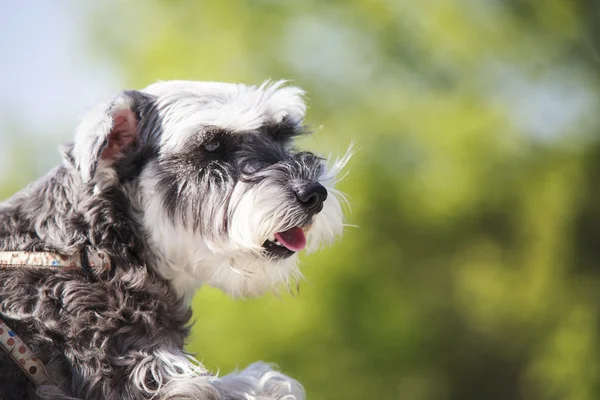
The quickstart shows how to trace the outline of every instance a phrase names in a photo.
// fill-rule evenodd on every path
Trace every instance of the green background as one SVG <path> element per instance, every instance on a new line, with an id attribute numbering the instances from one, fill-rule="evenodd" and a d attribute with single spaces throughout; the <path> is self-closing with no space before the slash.
<path id="1" fill-rule="evenodd" d="M 343 238 L 330 248 L 302 259 L 306 281 L 301 283 L 300 296 L 280 295 L 247 301 L 233 300 L 213 289 L 203 288 L 193 302 L 195 323 L 187 348 L 209 367 L 224 374 L 258 360 L 274 362 L 305 385 L 309 399 L 354 399 L 467 400 L 474 399 L 591 400 L 600 398 L 599 322 L 600 234 L 600 146 L 598 142 L 600 79 L 598 4 L 590 0 L 405 0 L 335 1 L 297 0 L 99 2 L 84 12 L 91 58 L 116 65 L 132 88 L 141 88 L 159 79 L 219 80 L 259 84 L 265 79 L 289 79 L 308 91 L 308 121 L 317 133 L 300 144 L 323 154 L 342 154 L 353 141 L 358 151 L 349 164 L 349 176 L 338 186 L 349 195 L 351 210 Z M 35 175 L 25 167 L 3 184 L 0 193 L 7 197 Z M 14 154 L 24 154 L 27 144 L 13 139 Z"/>

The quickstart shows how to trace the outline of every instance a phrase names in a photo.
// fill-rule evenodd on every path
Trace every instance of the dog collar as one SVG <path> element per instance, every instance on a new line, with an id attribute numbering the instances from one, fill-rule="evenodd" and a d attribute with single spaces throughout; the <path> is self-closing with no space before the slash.
<path id="1" fill-rule="evenodd" d="M 0 319 L 0 346 L 8 355 L 30 381 L 36 385 L 42 385 L 48 383 L 49 379 L 43 363 L 38 359 L 30 348 L 16 334 L 4 321 Z"/>
<path id="2" fill-rule="evenodd" d="M 72 255 L 64 255 L 52 252 L 30 252 L 22 251 L 0 252 L 0 268 L 15 268 L 19 267 L 38 268 L 61 268 L 74 269 L 81 268 L 88 271 L 90 268 L 111 269 L 111 260 L 107 253 L 99 251 L 87 251 L 83 250 Z"/>
<path id="3" fill-rule="evenodd" d="M 82 269 L 88 272 L 96 268 L 111 269 L 112 264 L 109 255 L 103 252 L 83 250 L 73 255 L 66 255 L 50 252 L 30 252 L 22 251 L 0 252 L 0 268 L 52 268 Z M 25 343 L 4 321 L 0 318 L 0 349 L 4 350 L 29 380 L 36 385 L 47 384 L 49 380 L 43 363 L 36 357 L 34 353 Z"/>

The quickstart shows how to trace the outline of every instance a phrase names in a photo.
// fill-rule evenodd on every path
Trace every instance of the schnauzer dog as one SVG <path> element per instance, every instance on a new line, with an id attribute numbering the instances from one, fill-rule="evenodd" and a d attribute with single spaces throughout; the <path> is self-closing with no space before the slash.
<path id="1" fill-rule="evenodd" d="M 86 116 L 78 127 L 73 143 L 62 147 L 63 161 L 57 168 L 0 205 L 0 333 L 7 338 L 0 349 L 0 400 L 34 399 L 303 399 L 304 388 L 296 381 L 260 362 L 232 375 L 214 376 L 183 349 L 191 315 L 189 302 L 194 292 L 205 283 L 236 297 L 253 297 L 282 286 L 290 288 L 301 276 L 297 264 L 298 251 L 315 249 L 339 235 L 343 228 L 342 196 L 334 187 L 348 156 L 330 162 L 293 146 L 294 138 L 308 132 L 302 121 L 305 113 L 302 90 L 280 82 L 256 87 L 237 84 L 179 81 L 156 82 L 142 91 L 124 91 Z"/>

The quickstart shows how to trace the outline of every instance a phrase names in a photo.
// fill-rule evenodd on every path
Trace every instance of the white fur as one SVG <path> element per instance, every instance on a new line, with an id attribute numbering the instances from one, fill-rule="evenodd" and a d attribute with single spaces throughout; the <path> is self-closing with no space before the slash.
<path id="1" fill-rule="evenodd" d="M 222 395 L 227 399 L 268 400 L 300 400 L 304 398 L 304 391 L 301 385 L 295 380 L 275 370 L 268 364 L 261 362 L 254 363 L 241 372 L 235 372 L 220 378 L 209 373 L 197 360 L 178 349 L 174 348 L 169 351 L 163 349 L 146 355 L 138 364 L 132 374 L 132 379 L 138 390 L 154 398 L 161 399 L 201 399 L 218 398 Z M 150 388 L 145 381 L 150 375 L 158 385 Z"/>
<path id="2" fill-rule="evenodd" d="M 325 201 L 323 209 L 320 213 L 316 215 L 314 224 L 308 233 L 307 238 L 307 252 L 311 253 L 317 251 L 322 244 L 331 244 L 332 240 L 341 235 L 344 227 L 344 218 L 343 214 L 342 203 L 349 207 L 348 201 L 345 195 L 334 187 L 345 177 L 344 169 L 354 153 L 353 147 L 351 144 L 344 155 L 336 159 L 326 168 L 319 181 L 327 190 L 329 194 L 329 198 Z M 333 199 L 333 201 L 328 200 Z"/>
<path id="3" fill-rule="evenodd" d="M 159 112 L 163 121 L 163 133 L 161 139 L 161 152 L 177 152 L 183 148 L 190 136 L 202 133 L 202 128 L 217 127 L 235 132 L 245 132 L 257 129 L 267 122 L 280 122 L 286 116 L 296 123 L 303 119 L 306 109 L 303 99 L 304 92 L 299 88 L 291 86 L 283 87 L 285 81 L 279 81 L 272 84 L 266 82 L 259 87 L 228 83 L 181 81 L 167 81 L 151 85 L 142 91 L 158 97 Z"/>
<path id="4" fill-rule="evenodd" d="M 300 400 L 304 398 L 304 391 L 301 385 L 295 380 L 283 374 L 272 369 L 270 365 L 260 362 L 251 365 L 240 373 L 236 372 L 220 378 L 212 375 L 195 359 L 175 347 L 169 351 L 163 349 L 146 355 L 138 364 L 133 372 L 132 377 L 137 389 L 153 398 L 162 399 L 203 399 L 216 398 L 258 400 Z M 150 387 L 145 383 L 149 375 L 158 386 Z"/>
<path id="5" fill-rule="evenodd" d="M 175 399 L 188 399 L 213 398 L 217 396 L 217 391 L 211 383 L 214 378 L 198 363 L 192 357 L 185 354 L 176 347 L 169 351 L 162 349 L 152 353 L 148 353 L 137 365 L 132 374 L 133 382 L 140 391 L 152 397 Z M 157 387 L 148 387 L 146 380 L 149 375 L 157 383 Z"/>
<path id="6" fill-rule="evenodd" d="M 256 362 L 241 372 L 230 374 L 215 381 L 214 385 L 220 390 L 235 398 L 244 398 L 248 400 L 299 400 L 304 399 L 304 389 L 297 381 L 279 372 L 273 370 L 270 365 L 262 362 Z"/>

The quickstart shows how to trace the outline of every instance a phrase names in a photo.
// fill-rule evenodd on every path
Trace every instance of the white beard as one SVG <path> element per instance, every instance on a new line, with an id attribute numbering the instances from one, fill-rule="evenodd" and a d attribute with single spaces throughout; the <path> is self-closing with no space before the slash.
<path id="1" fill-rule="evenodd" d="M 157 271 L 170 281 L 177 293 L 190 300 L 198 288 L 205 284 L 218 288 L 235 297 L 253 297 L 282 287 L 291 290 L 302 276 L 298 266 L 298 254 L 282 259 L 274 259 L 265 254 L 262 247 L 263 243 L 276 232 L 280 232 L 299 225 L 305 219 L 298 208 L 289 205 L 289 197 L 281 186 L 272 184 L 267 180 L 251 187 L 238 182 L 232 192 L 229 210 L 224 210 L 224 204 L 203 204 L 202 207 L 214 207 L 220 210 L 216 214 L 208 212 L 204 215 L 228 215 L 230 219 L 227 239 L 214 233 L 223 226 L 224 219 L 203 223 L 197 232 L 185 227 L 180 218 L 171 219 L 164 209 L 161 198 L 157 192 L 156 165 L 151 163 L 143 172 L 140 181 L 140 199 L 143 212 L 143 226 L 148 235 L 150 248 L 157 257 Z M 321 175 L 319 182 L 326 187 L 330 195 L 324 202 L 322 211 L 314 216 L 311 226 L 305 230 L 308 252 L 316 251 L 321 245 L 332 242 L 343 230 L 343 213 L 340 201 L 346 199 L 334 187 L 340 178 L 339 174 L 351 156 L 350 149 L 345 156 L 335 161 L 330 169 Z"/>

